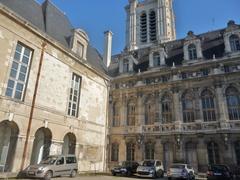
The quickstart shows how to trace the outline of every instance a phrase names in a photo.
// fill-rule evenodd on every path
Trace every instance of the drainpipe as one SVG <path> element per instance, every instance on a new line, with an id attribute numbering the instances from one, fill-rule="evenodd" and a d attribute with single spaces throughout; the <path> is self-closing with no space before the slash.
<path id="1" fill-rule="evenodd" d="M 26 159 L 27 151 L 28 147 L 28 143 L 30 135 L 30 133 L 33 117 L 34 110 L 38 88 L 40 77 L 41 70 L 42 66 L 43 58 L 45 50 L 45 48 L 47 44 L 45 41 L 44 41 L 41 46 L 42 47 L 40 61 L 39 60 L 39 65 L 37 75 L 35 86 L 33 97 L 30 113 L 30 115 L 28 125 L 26 136 L 26 140 L 24 146 L 23 155 L 22 157 L 21 168 L 19 169 L 23 170 L 24 168 L 25 163 Z"/>

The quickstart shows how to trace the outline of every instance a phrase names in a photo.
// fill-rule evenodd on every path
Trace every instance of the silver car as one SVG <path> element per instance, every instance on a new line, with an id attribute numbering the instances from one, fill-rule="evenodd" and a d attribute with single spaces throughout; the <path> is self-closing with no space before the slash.
<path id="1" fill-rule="evenodd" d="M 171 180 L 177 178 L 179 178 L 187 180 L 194 180 L 195 178 L 195 174 L 194 170 L 190 165 L 186 164 L 172 164 L 169 169 L 167 173 L 168 179 Z"/>
<path id="2" fill-rule="evenodd" d="M 70 175 L 71 177 L 75 177 L 77 173 L 78 167 L 76 156 L 72 155 L 60 155 L 58 156 L 50 156 L 36 165 L 32 165 L 28 166 L 25 170 L 25 173 L 26 177 L 33 178 L 41 178 L 46 180 L 50 180 L 53 177 L 65 175 Z"/>
<path id="3" fill-rule="evenodd" d="M 143 166 L 138 166 L 137 170 L 137 174 L 136 175 L 140 177 L 147 177 L 154 178 L 163 177 L 164 175 L 164 171 L 163 166 L 161 161 L 155 160 L 145 160 L 142 165 Z"/>

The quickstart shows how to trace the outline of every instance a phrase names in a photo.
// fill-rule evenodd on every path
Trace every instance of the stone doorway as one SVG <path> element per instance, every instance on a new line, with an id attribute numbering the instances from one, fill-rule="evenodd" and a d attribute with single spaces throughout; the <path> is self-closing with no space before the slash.
<path id="1" fill-rule="evenodd" d="M 190 143 L 186 143 L 185 149 L 186 157 L 186 162 L 190 165 L 196 170 L 198 169 L 198 162 L 197 158 L 196 145 L 195 143 L 189 142 Z"/>
<path id="2" fill-rule="evenodd" d="M 65 135 L 64 140 L 62 151 L 62 154 L 66 155 L 69 154 L 75 154 L 76 144 L 76 137 L 73 133 L 69 133 Z"/>
<path id="3" fill-rule="evenodd" d="M 8 121 L 4 121 L 0 123 L 0 172 L 11 172 L 13 165 L 14 158 L 15 154 L 16 147 L 19 131 L 19 129 L 16 123 Z"/>
<path id="4" fill-rule="evenodd" d="M 49 155 L 52 138 L 52 134 L 51 131 L 47 128 L 40 128 L 40 130 L 39 128 L 35 134 L 35 138 L 34 140 L 32 153 L 31 160 L 31 164 L 37 164 L 44 159 Z"/>
<path id="5" fill-rule="evenodd" d="M 171 144 L 170 143 L 167 143 L 163 144 L 163 153 L 164 151 L 163 162 L 164 170 L 167 171 L 172 163 L 173 161 L 173 148 Z"/>

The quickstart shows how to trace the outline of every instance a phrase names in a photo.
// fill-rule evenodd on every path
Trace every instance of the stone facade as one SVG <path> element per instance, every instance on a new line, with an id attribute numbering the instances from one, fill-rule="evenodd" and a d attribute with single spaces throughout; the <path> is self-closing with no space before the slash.
<path id="1" fill-rule="evenodd" d="M 223 163 L 232 166 L 240 165 L 240 81 L 239 77 L 240 69 L 240 26 L 231 21 L 229 21 L 227 28 L 198 35 L 196 35 L 191 31 L 187 34 L 186 38 L 173 41 L 156 43 L 146 47 L 131 49 L 126 49 L 123 53 L 113 56 L 112 64 L 110 68 L 110 72 L 114 78 L 111 83 L 110 100 L 109 125 L 111 126 L 109 134 L 108 158 L 109 168 L 124 160 L 132 160 L 141 161 L 145 159 L 157 159 L 162 160 L 166 171 L 173 162 L 183 162 L 191 164 L 197 172 L 206 172 L 208 164 L 215 163 Z M 143 4 L 150 1 L 145 0 Z"/>
<path id="2" fill-rule="evenodd" d="M 86 52 L 88 47 L 88 36 L 81 30 L 77 30 L 73 31 L 73 39 L 68 48 L 44 32 L 17 13 L 8 8 L 8 4 L 0 4 L 0 103 L 0 171 L 17 172 L 30 164 L 37 163 L 48 155 L 65 154 L 76 154 L 79 164 L 79 171 L 104 171 L 106 164 L 106 140 L 108 89 L 109 79 L 104 72 L 95 67 L 89 62 L 91 57 L 87 57 Z M 25 72 L 25 80 L 21 98 L 17 96 L 18 84 L 16 90 L 15 96 L 9 97 L 10 88 L 9 81 L 10 77 L 14 77 L 14 64 L 20 66 L 17 60 L 18 48 L 25 49 L 24 55 L 20 49 L 22 65 L 27 55 L 27 50 L 31 51 L 29 60 L 28 73 Z M 73 90 L 72 84 L 74 75 L 79 76 L 78 93 L 73 95 L 79 100 L 75 106 L 77 113 L 69 112 L 70 95 Z M 19 79 L 14 82 L 20 82 L 20 75 L 23 71 L 16 68 Z M 78 42 L 82 44 L 79 51 L 77 46 Z M 48 8 L 55 7 L 51 4 L 47 4 Z M 29 124 L 32 112 L 32 122 L 30 127 Z M 38 87 L 35 94 L 35 90 L 37 86 L 38 81 Z M 36 98 L 33 104 L 34 94 Z M 39 66 L 42 59 L 41 69 Z M 36 80 L 39 74 L 39 81 Z M 80 50 L 82 53 L 78 54 Z M 96 61 L 100 59 L 93 59 Z"/>

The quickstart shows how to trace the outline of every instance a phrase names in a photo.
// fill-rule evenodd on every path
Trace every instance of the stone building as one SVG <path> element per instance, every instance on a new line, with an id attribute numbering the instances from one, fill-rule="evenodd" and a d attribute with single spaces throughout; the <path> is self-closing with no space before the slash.
<path id="1" fill-rule="evenodd" d="M 129 4 L 126 8 L 127 12 L 127 38 L 125 50 L 120 54 L 113 56 L 109 71 L 112 77 L 109 101 L 109 123 L 111 127 L 109 132 L 108 161 L 109 168 L 123 160 L 132 160 L 141 161 L 145 159 L 158 159 L 163 161 L 165 171 L 172 162 L 185 162 L 190 164 L 198 171 L 205 172 L 208 164 L 215 163 L 224 163 L 231 166 L 240 165 L 240 26 L 233 21 L 229 21 L 226 28 L 197 35 L 190 30 L 185 38 L 175 40 L 175 31 L 174 18 L 171 0 L 146 0 L 138 2 L 137 0 L 129 0 Z"/>
<path id="2" fill-rule="evenodd" d="M 40 161 L 48 155 L 63 154 L 76 154 L 79 161 L 79 171 L 103 171 L 106 167 L 106 144 L 109 78 L 106 74 L 106 69 L 101 57 L 97 51 L 89 44 L 89 39 L 87 35 L 83 30 L 74 28 L 64 14 L 48 0 L 42 4 L 38 4 L 35 0 L 0 0 L 0 171 L 17 172 L 30 164 L 36 163 Z"/>

